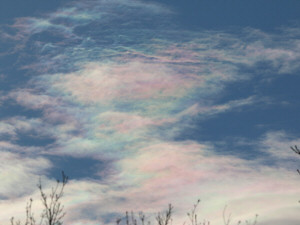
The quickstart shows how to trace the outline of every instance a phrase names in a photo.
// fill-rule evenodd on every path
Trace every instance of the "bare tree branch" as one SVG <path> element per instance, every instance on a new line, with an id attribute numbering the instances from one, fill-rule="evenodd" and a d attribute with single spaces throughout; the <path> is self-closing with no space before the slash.
<path id="1" fill-rule="evenodd" d="M 158 225 L 168 225 L 170 223 L 172 215 L 173 206 L 170 203 L 167 210 L 165 213 L 166 214 L 160 213 L 158 213 L 157 217 L 156 215 L 156 219 L 158 223 Z"/>
<path id="2" fill-rule="evenodd" d="M 300 155 L 300 151 L 297 146 L 297 145 L 289 147 L 297 154 Z M 300 170 L 298 169 L 297 170 L 297 171 L 300 175 Z"/>
<path id="3" fill-rule="evenodd" d="M 63 196 L 64 192 L 63 193 L 66 183 L 67 185 L 68 180 L 68 176 L 65 175 L 63 171 L 62 172 L 62 181 L 61 183 L 58 179 L 55 187 L 52 187 L 51 192 L 48 197 L 43 190 L 42 184 L 41 183 L 41 179 L 39 182 L 38 187 L 40 191 L 42 203 L 44 205 L 44 209 L 42 214 L 41 217 L 41 223 L 42 225 L 44 220 L 46 225 L 61 225 L 63 224 L 62 219 L 66 214 L 64 211 L 64 207 L 62 205 L 60 201 Z"/>
<path id="4" fill-rule="evenodd" d="M 48 197 L 48 195 L 44 192 L 42 185 L 41 179 L 39 179 L 39 182 L 37 186 L 40 191 L 41 199 L 44 209 L 41 215 L 40 221 L 39 225 L 62 225 L 63 223 L 62 218 L 67 214 L 64 212 L 64 208 L 60 201 L 63 196 L 64 192 L 63 193 L 66 183 L 67 185 L 68 180 L 68 176 L 65 175 L 63 171 L 62 172 L 62 181 L 61 183 L 58 179 L 56 185 L 56 186 L 51 188 L 51 192 Z M 32 204 L 33 200 L 31 199 L 30 199 L 26 206 L 26 220 L 24 225 L 36 225 L 36 221 L 34 217 L 34 215 L 32 211 Z M 15 222 L 14 217 L 12 217 L 10 221 L 12 225 L 21 225 L 21 221 L 20 220 L 16 221 Z"/>
<path id="5" fill-rule="evenodd" d="M 297 146 L 297 145 L 289 147 L 295 152 L 295 153 L 300 155 L 300 151 Z"/>

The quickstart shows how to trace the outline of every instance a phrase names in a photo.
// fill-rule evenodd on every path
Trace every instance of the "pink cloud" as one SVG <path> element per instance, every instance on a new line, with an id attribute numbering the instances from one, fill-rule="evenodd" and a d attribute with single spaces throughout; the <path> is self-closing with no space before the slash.
<path id="1" fill-rule="evenodd" d="M 233 211 L 242 218 L 249 218 L 258 213 L 263 212 L 267 214 L 273 210 L 282 209 L 287 212 L 286 206 L 281 204 L 270 206 L 277 201 L 284 199 L 284 196 L 293 196 L 294 201 L 297 195 L 297 174 L 283 169 L 282 170 L 266 166 L 262 166 L 253 161 L 249 161 L 230 156 L 219 156 L 212 153 L 209 146 L 201 145 L 191 142 L 183 143 L 162 143 L 140 149 L 135 155 L 122 160 L 117 164 L 122 172 L 114 178 L 122 185 L 129 188 L 121 194 L 128 199 L 128 205 L 138 209 L 143 209 L 151 212 L 155 209 L 162 207 L 169 202 L 177 203 L 177 209 L 184 210 L 184 207 L 189 207 L 186 201 L 190 199 L 191 203 L 199 197 L 210 202 L 205 202 L 204 216 L 208 216 L 213 222 L 218 220 L 212 217 L 221 212 L 225 204 L 229 203 Z M 285 200 L 286 204 L 294 208 L 292 201 Z M 258 200 L 261 205 L 258 210 L 257 205 Z M 181 221 L 185 215 L 181 214 Z M 263 209 L 268 206 L 268 210 Z"/>
<path id="2" fill-rule="evenodd" d="M 298 187 L 299 178 L 296 172 L 260 164 L 260 162 L 255 160 L 249 161 L 230 156 L 216 154 L 212 146 L 191 142 L 160 142 L 141 148 L 136 151 L 132 151 L 130 155 L 125 156 L 114 164 L 116 171 L 107 178 L 104 183 L 91 180 L 72 181 L 66 190 L 64 201 L 67 211 L 73 216 L 65 218 L 67 223 L 80 223 L 96 215 L 99 222 L 106 214 L 117 213 L 123 213 L 127 210 L 143 210 L 151 214 L 164 209 L 169 202 L 174 203 L 176 211 L 174 219 L 174 224 L 181 224 L 187 220 L 185 212 L 189 210 L 196 199 L 201 198 L 202 202 L 200 206 L 200 216 L 209 220 L 214 224 L 221 223 L 223 207 L 229 203 L 229 212 L 233 213 L 233 219 L 251 219 L 258 212 L 261 216 L 258 222 L 265 223 L 273 218 L 273 212 L 282 212 L 277 215 L 277 219 L 284 218 L 289 214 L 289 218 L 297 218 L 298 214 L 292 210 L 297 207 Z"/>
<path id="3" fill-rule="evenodd" d="M 189 90 L 191 88 L 200 83 L 200 80 L 195 77 L 186 75 L 181 75 L 166 66 L 159 64 L 150 64 L 138 62 L 130 62 L 132 63 L 121 65 L 123 64 L 100 65 L 95 63 L 91 63 L 85 66 L 84 69 L 78 72 L 65 75 L 57 81 L 55 82 L 54 86 L 60 90 L 63 90 L 69 93 L 80 101 L 94 103 L 99 103 L 114 100 L 126 99 L 131 100 L 152 99 L 173 97 L 175 98 L 186 94 Z"/>
<path id="4" fill-rule="evenodd" d="M 175 122 L 175 120 L 173 119 L 155 119 L 148 117 L 140 116 L 136 114 L 132 113 L 115 112 L 109 111 L 108 112 L 102 113 L 98 116 L 97 117 L 98 123 L 101 125 L 96 129 L 100 131 L 103 130 L 114 130 L 115 132 L 126 133 L 132 133 L 139 130 L 144 129 L 148 127 L 155 126 L 160 126 L 166 123 Z"/>
<path id="5" fill-rule="evenodd" d="M 220 105 L 201 104 L 191 97 L 196 91 L 199 99 L 220 93 L 226 82 L 249 78 L 248 75 L 237 73 L 240 64 L 251 66 L 262 60 L 269 60 L 275 68 L 279 67 L 279 73 L 290 72 L 299 67 L 297 63 L 299 44 L 291 43 L 292 49 L 282 49 L 277 42 L 274 48 L 265 47 L 268 40 L 274 38 L 270 35 L 265 35 L 262 43 L 250 43 L 242 38 L 219 32 L 201 34 L 189 32 L 190 40 L 183 44 L 173 44 L 176 38 L 157 44 L 144 44 L 154 53 L 140 50 L 145 45 L 131 49 L 126 52 L 111 49 L 103 51 L 95 50 L 98 46 L 87 47 L 83 44 L 62 49 L 62 53 L 52 58 L 42 58 L 35 64 L 22 67 L 29 69 L 44 68 L 38 72 L 45 72 L 59 63 L 71 62 L 71 66 L 81 61 L 83 66 L 74 72 L 38 76 L 31 81 L 36 89 L 17 90 L 10 94 L 19 104 L 28 108 L 44 110 L 44 120 L 59 124 L 52 126 L 47 123 L 27 123 L 41 131 L 41 124 L 55 136 L 56 142 L 48 151 L 53 154 L 63 154 L 99 158 L 111 157 L 115 160 L 112 166 L 113 173 L 104 181 L 74 181 L 66 197 L 67 208 L 73 215 L 66 219 L 68 224 L 95 223 L 87 218 L 85 207 L 92 216 L 97 215 L 103 216 L 107 213 L 123 212 L 132 209 L 141 209 L 152 212 L 162 209 L 167 203 L 173 202 L 179 211 L 184 211 L 199 197 L 203 197 L 206 208 L 203 212 L 216 224 L 220 224 L 221 211 L 224 205 L 231 201 L 232 211 L 241 216 L 253 216 L 256 212 L 270 218 L 275 212 L 278 217 L 288 215 L 289 209 L 297 208 L 293 202 L 297 197 L 298 178 L 290 170 L 261 165 L 261 161 L 247 161 L 237 157 L 220 155 L 210 146 L 193 142 L 163 142 L 164 137 L 158 137 L 151 128 L 178 121 L 180 116 L 195 116 L 200 113 L 209 115 L 252 103 L 252 98 L 233 101 Z M 77 10 L 71 8 L 58 11 L 44 18 L 21 18 L 12 26 L 20 31 L 16 38 L 21 39 L 46 30 L 64 34 L 64 38 L 73 37 L 73 28 L 90 20 L 105 21 L 102 16 L 102 8 L 108 7 L 115 15 L 120 16 L 113 9 L 116 4 L 141 10 L 146 8 L 150 13 L 165 12 L 163 7 L 138 1 L 99 1 L 100 5 L 82 2 L 76 5 Z M 31 173 L 48 168 L 48 164 L 41 159 L 27 159 L 26 163 L 5 156 L 13 165 L 0 167 L 10 172 L 4 185 L 8 190 L 16 186 L 16 181 L 11 182 L 13 173 L 20 174 L 19 181 L 36 178 L 23 176 L 22 171 L 28 171 L 30 166 L 35 166 Z M 268 146 L 267 151 L 279 158 L 283 156 L 288 158 L 282 150 L 288 141 L 280 135 L 270 134 L 261 142 Z M 15 135 L 15 129 L 27 130 L 27 124 L 24 120 L 12 123 L 3 123 L 0 132 Z M 7 142 L 0 142 L 1 151 L 44 152 L 44 149 L 26 148 Z M 227 41 L 234 43 L 225 50 L 215 46 Z M 120 102 L 130 109 L 117 111 L 114 102 Z M 54 21 L 64 17 L 73 23 L 69 26 Z M 105 61 L 105 55 L 110 51 L 119 56 Z M 100 62 L 89 62 L 90 55 L 104 59 Z M 0 212 L 6 213 L 6 201 Z M 135 107 L 136 102 L 143 104 L 141 108 Z M 109 187 L 99 184 L 98 182 L 108 183 Z M 290 218 L 299 216 L 296 212 Z M 18 166 L 15 172 L 13 164 Z M 180 215 L 180 219 L 185 218 L 185 215 Z"/>
<path id="6" fill-rule="evenodd" d="M 23 89 L 11 92 L 10 92 L 9 96 L 17 101 L 19 104 L 32 109 L 41 109 L 45 107 L 45 106 L 49 106 L 57 104 L 57 100 L 54 98 L 48 95 L 36 93 L 33 92 L 35 91 L 28 89 Z"/>

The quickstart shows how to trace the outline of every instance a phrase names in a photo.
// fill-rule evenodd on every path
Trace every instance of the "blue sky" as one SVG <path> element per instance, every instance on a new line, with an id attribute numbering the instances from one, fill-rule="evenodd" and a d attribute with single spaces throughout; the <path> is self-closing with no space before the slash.
<path id="1" fill-rule="evenodd" d="M 299 177 L 296 172 L 299 162 L 289 147 L 300 143 L 300 130 L 297 125 L 299 112 L 300 6 L 299 1 L 260 0 L 246 1 L 200 0 L 196 1 L 93 0 L 85 1 L 0 1 L 0 151 L 2 159 L 0 197 L 0 224 L 8 224 L 11 216 L 23 218 L 25 202 L 31 197 L 39 199 L 35 184 L 41 176 L 47 189 L 52 186 L 63 169 L 70 177 L 64 201 L 67 213 L 65 224 L 114 224 L 115 217 L 129 210 L 148 212 L 150 217 L 172 202 L 176 209 L 175 222 L 181 225 L 186 219 L 185 213 L 199 197 L 203 201 L 200 216 L 214 224 L 222 224 L 222 210 L 226 204 L 233 215 L 233 221 L 251 219 L 257 212 L 261 225 L 298 224 Z M 36 200 L 33 205 L 38 213 L 41 207 Z"/>

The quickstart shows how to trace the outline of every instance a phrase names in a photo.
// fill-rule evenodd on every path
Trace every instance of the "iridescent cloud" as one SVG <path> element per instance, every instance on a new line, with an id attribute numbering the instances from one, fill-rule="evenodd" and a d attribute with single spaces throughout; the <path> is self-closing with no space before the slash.
<path id="1" fill-rule="evenodd" d="M 297 175 L 279 159 L 276 165 L 271 165 L 260 159 L 246 160 L 233 155 L 225 155 L 216 148 L 213 143 L 175 140 L 174 133 L 183 127 L 194 126 L 193 119 L 198 116 L 206 118 L 269 100 L 252 95 L 234 98 L 221 103 L 216 101 L 228 84 L 254 78 L 246 69 L 255 71 L 256 65 L 263 62 L 269 64 L 263 77 L 270 78 L 299 70 L 299 43 L 288 36 L 284 40 L 275 35 L 245 28 L 239 35 L 218 31 L 188 32 L 169 28 L 162 22 L 153 27 L 144 26 L 139 20 L 147 21 L 147 16 L 155 21 L 172 16 L 172 12 L 161 5 L 139 1 L 92 1 L 76 2 L 69 6 L 38 18 L 31 17 L 18 19 L 12 27 L 16 33 L 12 40 L 24 39 L 17 49 L 23 52 L 28 44 L 33 48 L 34 61 L 19 66 L 31 72 L 27 84 L 7 92 L 3 101 L 11 101 L 27 110 L 39 111 L 37 118 L 13 117 L 4 119 L 0 124 L 0 135 L 10 138 L 0 143 L 1 151 L 7 162 L 1 169 L 7 173 L 16 175 L 4 181 L 1 196 L 19 198 L 16 208 L 9 199 L 1 203 L 1 223 L 6 224 L 7 213 L 19 208 L 24 195 L 38 195 L 28 183 L 22 188 L 9 191 L 12 186 L 23 182 L 35 180 L 39 174 L 45 175 L 53 163 L 46 158 L 51 155 L 83 156 L 112 162 L 106 172 L 96 168 L 92 173 L 103 175 L 98 181 L 87 178 L 71 181 L 66 191 L 65 202 L 70 215 L 66 217 L 66 224 L 94 224 L 114 222 L 114 216 L 131 209 L 146 210 L 151 213 L 161 210 L 170 200 L 179 210 L 184 211 L 200 196 L 207 208 L 203 209 L 203 215 L 218 225 L 223 206 L 229 202 L 232 211 L 244 218 L 248 218 L 257 213 L 265 214 L 261 224 L 271 221 L 274 212 L 281 211 L 284 219 L 290 209 L 297 207 L 291 201 L 297 198 Z M 264 147 L 260 148 L 269 159 L 288 157 L 280 151 L 288 146 L 288 142 L 282 143 L 282 139 L 286 140 L 284 133 L 270 132 L 258 142 Z M 44 146 L 24 146 L 16 141 L 25 132 L 33 131 L 54 140 Z M 54 183 L 50 178 L 45 177 L 47 189 Z M 42 32 L 50 32 L 54 38 L 48 38 Z M 179 213 L 178 219 L 181 223 L 185 215 Z M 157 130 L 170 128 L 161 135 Z M 293 143 L 298 143 L 299 139 L 293 139 Z M 4 204 L 10 209 L 4 210 Z M 289 218 L 296 218 L 296 213 Z"/>

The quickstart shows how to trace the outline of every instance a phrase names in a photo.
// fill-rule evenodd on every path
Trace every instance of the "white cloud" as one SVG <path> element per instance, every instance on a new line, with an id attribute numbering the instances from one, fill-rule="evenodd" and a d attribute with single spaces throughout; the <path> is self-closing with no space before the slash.
<path id="1" fill-rule="evenodd" d="M 36 184 L 38 180 L 38 177 L 43 175 L 47 169 L 49 169 L 52 165 L 47 159 L 40 157 L 24 157 L 24 155 L 3 151 L 2 144 L 1 145 L 1 160 L 2 162 L 0 167 L 1 173 L 1 183 L 0 192 L 1 198 L 8 199 L 12 199 L 26 195 L 32 193 L 36 188 Z"/>
<path id="2" fill-rule="evenodd" d="M 299 145 L 300 141 L 300 138 L 296 138 L 289 135 L 286 132 L 282 131 L 275 131 L 271 132 L 268 132 L 265 136 L 261 143 L 263 147 L 263 150 L 269 154 L 279 159 L 284 160 L 290 160 L 297 157 L 292 151 L 290 147 L 294 147 L 295 145 Z"/>

